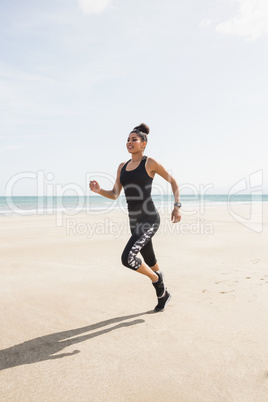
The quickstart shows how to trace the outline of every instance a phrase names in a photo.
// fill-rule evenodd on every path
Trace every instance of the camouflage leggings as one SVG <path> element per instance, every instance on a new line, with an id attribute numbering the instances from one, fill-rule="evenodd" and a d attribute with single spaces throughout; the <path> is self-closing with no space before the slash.
<path id="1" fill-rule="evenodd" d="M 157 262 L 153 248 L 152 238 L 158 229 L 160 224 L 160 218 L 157 212 L 152 215 L 143 216 L 130 221 L 130 224 L 132 235 L 127 244 L 122 254 L 121 260 L 123 265 L 133 270 L 136 270 L 140 268 L 142 262 L 140 258 L 136 256 L 140 252 L 146 264 L 150 267 L 154 266 Z"/>

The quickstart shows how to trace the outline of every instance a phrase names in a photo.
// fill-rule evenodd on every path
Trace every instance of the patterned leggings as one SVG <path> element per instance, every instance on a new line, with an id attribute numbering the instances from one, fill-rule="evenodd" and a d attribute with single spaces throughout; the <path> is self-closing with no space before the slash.
<path id="1" fill-rule="evenodd" d="M 154 252 L 152 242 L 152 238 L 158 229 L 160 224 L 160 218 L 157 212 L 151 216 L 149 215 L 130 221 L 130 226 L 132 235 L 127 244 L 121 256 L 122 264 L 127 267 L 133 270 L 139 269 L 142 263 L 141 259 L 136 256 L 140 252 L 146 264 L 150 267 L 154 266 L 157 261 Z"/>

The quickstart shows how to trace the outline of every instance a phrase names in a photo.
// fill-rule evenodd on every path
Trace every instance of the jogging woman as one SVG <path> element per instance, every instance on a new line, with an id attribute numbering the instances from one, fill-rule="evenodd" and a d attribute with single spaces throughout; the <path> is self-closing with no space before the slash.
<path id="1" fill-rule="evenodd" d="M 92 191 L 110 199 L 117 199 L 123 186 L 127 202 L 130 227 L 132 235 L 129 240 L 122 254 L 122 261 L 123 265 L 150 278 L 155 289 L 158 300 L 155 311 L 163 311 L 171 296 L 164 283 L 163 274 L 160 270 L 155 255 L 152 243 L 152 238 L 158 229 L 160 224 L 160 217 L 151 197 L 151 189 L 154 176 L 158 174 L 171 184 L 175 202 L 171 217 L 173 223 L 179 222 L 181 218 L 178 186 L 175 180 L 166 170 L 162 165 L 152 158 L 143 155 L 147 144 L 147 139 L 149 132 L 149 127 L 143 123 L 133 129 L 129 135 L 127 141 L 127 150 L 131 154 L 131 158 L 128 162 L 120 164 L 117 171 L 117 177 L 113 189 L 109 191 L 101 189 L 99 183 L 94 180 L 90 182 L 89 186 Z M 143 258 L 144 262 L 136 255 L 140 252 Z"/>

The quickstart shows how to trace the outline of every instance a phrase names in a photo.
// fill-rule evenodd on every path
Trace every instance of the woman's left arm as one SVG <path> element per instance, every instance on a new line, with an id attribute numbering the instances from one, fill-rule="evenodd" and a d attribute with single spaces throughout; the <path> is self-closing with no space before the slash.
<path id="1" fill-rule="evenodd" d="M 175 203 L 179 202 L 179 189 L 178 185 L 176 181 L 167 171 L 162 165 L 152 158 L 148 158 L 147 170 L 151 177 L 155 175 L 153 174 L 157 174 L 164 178 L 165 180 L 171 184 L 171 186 L 174 196 L 174 201 Z M 174 206 L 171 217 L 172 222 L 175 223 L 180 222 L 181 218 L 180 207 Z"/>

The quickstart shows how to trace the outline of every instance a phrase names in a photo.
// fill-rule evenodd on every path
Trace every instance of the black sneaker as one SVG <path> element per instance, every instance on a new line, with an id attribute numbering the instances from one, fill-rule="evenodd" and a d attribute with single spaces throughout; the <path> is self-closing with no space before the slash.
<path id="1" fill-rule="evenodd" d="M 167 303 L 169 302 L 172 296 L 168 291 L 167 289 L 164 296 L 160 298 L 158 298 L 158 303 L 154 310 L 156 312 L 164 311 Z"/>
<path id="2" fill-rule="evenodd" d="M 162 298 L 165 294 L 165 287 L 163 278 L 163 274 L 159 271 L 154 272 L 156 273 L 159 278 L 157 282 L 153 283 L 154 288 L 155 286 L 157 296 L 158 298 Z"/>

